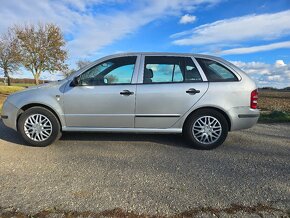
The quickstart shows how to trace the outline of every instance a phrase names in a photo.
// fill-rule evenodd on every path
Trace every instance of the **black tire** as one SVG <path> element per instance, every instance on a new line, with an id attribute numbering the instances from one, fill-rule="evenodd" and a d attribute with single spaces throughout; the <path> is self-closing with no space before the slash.
<path id="1" fill-rule="evenodd" d="M 27 143 L 28 145 L 38 147 L 44 147 L 54 143 L 57 140 L 61 137 L 61 129 L 60 124 L 56 116 L 49 110 L 45 108 L 37 106 L 38 107 L 32 107 L 24 111 L 20 116 L 17 124 L 18 130 L 23 138 Z M 28 137 L 25 132 L 25 122 L 30 116 L 38 114 L 45 116 L 45 117 L 49 120 L 52 127 L 50 131 L 49 130 L 50 134 L 49 137 L 42 141 L 36 141 Z"/>
<path id="2" fill-rule="evenodd" d="M 193 147 L 198 149 L 207 150 L 213 149 L 221 145 L 225 140 L 227 136 L 229 127 L 228 128 L 228 123 L 224 115 L 217 111 L 213 109 L 201 109 L 195 112 L 187 119 L 183 129 L 183 134 L 189 142 Z M 217 138 L 211 141 L 213 141 L 212 143 L 208 138 L 208 142 L 203 143 L 202 140 L 198 140 L 197 137 L 198 135 L 200 138 L 203 133 L 201 133 L 198 130 L 193 132 L 193 125 L 196 123 L 200 123 L 196 120 L 200 120 L 200 118 L 209 117 L 214 117 L 209 119 L 214 119 L 214 118 L 220 122 L 216 124 L 221 126 L 221 130 L 217 130 L 219 136 L 214 136 Z M 200 131 L 205 131 L 204 128 Z M 206 130 L 206 131 L 210 131 L 211 130 Z M 210 126 L 209 128 L 212 130 Z M 195 132 L 195 137 L 194 135 Z M 208 133 L 211 134 L 213 133 Z"/>

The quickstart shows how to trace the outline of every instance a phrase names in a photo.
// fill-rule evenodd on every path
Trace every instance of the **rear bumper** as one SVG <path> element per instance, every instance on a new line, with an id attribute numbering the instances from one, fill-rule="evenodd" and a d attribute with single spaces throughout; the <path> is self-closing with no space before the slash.
<path id="1" fill-rule="evenodd" d="M 6 126 L 15 130 L 17 130 L 16 123 L 17 118 L 17 114 L 19 110 L 17 107 L 12 104 L 7 100 L 6 100 L 3 105 L 1 116 L 1 118 L 3 122 L 5 125 Z"/>
<path id="2" fill-rule="evenodd" d="M 260 115 L 260 111 L 257 109 L 252 109 L 249 107 L 235 107 L 228 111 L 231 121 L 231 131 L 237 130 L 250 128 L 256 124 L 258 120 Z"/>

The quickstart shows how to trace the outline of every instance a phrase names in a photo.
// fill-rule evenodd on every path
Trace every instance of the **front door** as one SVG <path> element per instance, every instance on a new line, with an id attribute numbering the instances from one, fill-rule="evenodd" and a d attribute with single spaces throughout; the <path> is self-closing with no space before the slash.
<path id="1" fill-rule="evenodd" d="M 67 85 L 64 95 L 64 107 L 66 126 L 71 127 L 83 127 L 106 128 L 134 128 L 134 119 L 135 101 L 136 85 L 132 85 L 132 79 L 135 72 L 137 56 L 125 56 L 111 59 L 103 62 L 82 73 L 78 78 L 78 85 L 73 87 L 69 85 Z"/>

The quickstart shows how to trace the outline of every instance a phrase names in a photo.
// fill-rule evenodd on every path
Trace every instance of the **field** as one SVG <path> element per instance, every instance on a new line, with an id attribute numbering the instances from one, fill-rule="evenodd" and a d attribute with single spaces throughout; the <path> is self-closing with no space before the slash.
<path id="1" fill-rule="evenodd" d="M 17 91 L 23 90 L 24 88 L 25 87 L 17 86 L 0 86 L 0 94 L 3 95 L 8 95 Z"/>
<path id="2" fill-rule="evenodd" d="M 0 94 L 0 112 L 2 111 L 2 107 L 4 100 L 5 102 L 6 96 Z"/>
<path id="3" fill-rule="evenodd" d="M 4 86 L 0 85 L 0 112 L 2 111 L 2 107 L 3 103 L 5 100 L 7 96 L 8 95 L 10 94 L 24 89 L 24 87 L 20 86 Z"/>
<path id="4" fill-rule="evenodd" d="M 259 121 L 264 122 L 290 122 L 290 92 L 274 91 L 259 91 L 259 99 L 258 103 L 259 107 L 261 110 L 261 116 Z M 30 86 L 33 84 L 16 84 L 18 85 L 7 87 L 9 86 L 4 86 L 0 84 L 0 113 L 2 109 L 2 105 L 6 97 L 11 93 L 24 89 L 24 87 Z"/>
<path id="5" fill-rule="evenodd" d="M 258 106 L 261 110 L 261 115 L 259 121 L 260 122 L 290 122 L 290 92 L 274 91 L 265 91 L 261 90 L 263 91 L 259 91 L 259 95 Z"/>
<path id="6" fill-rule="evenodd" d="M 15 86 L 24 87 L 34 86 L 36 84 L 30 83 L 11 83 L 11 86 Z M 6 85 L 2 82 L 0 82 L 0 86 L 4 86 Z"/>
<path id="7" fill-rule="evenodd" d="M 258 103 L 259 107 L 262 111 L 279 111 L 290 112 L 290 92 L 269 91 L 268 91 L 259 91 L 259 99 Z"/>

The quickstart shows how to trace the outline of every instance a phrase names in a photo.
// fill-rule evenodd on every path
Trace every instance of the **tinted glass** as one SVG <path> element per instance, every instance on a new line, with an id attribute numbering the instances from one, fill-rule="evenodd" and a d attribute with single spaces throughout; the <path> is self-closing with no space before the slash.
<path id="1" fill-rule="evenodd" d="M 145 56 L 144 77 L 144 83 L 158 83 L 179 82 L 183 82 L 202 81 L 202 80 L 198 71 L 191 58 L 187 57 L 175 57 L 153 56 Z"/>
<path id="2" fill-rule="evenodd" d="M 219 63 L 215 61 L 206 59 L 196 58 L 197 62 L 198 61 L 207 77 L 208 81 L 236 81 L 238 80 L 236 76 L 226 67 Z"/>
<path id="3" fill-rule="evenodd" d="M 115 58 L 104 62 L 93 67 L 84 73 L 80 76 L 80 85 L 90 86 L 99 85 L 122 84 L 130 84 L 131 82 L 137 57 L 135 56 L 131 56 L 129 57 L 125 57 Z"/>
<path id="4" fill-rule="evenodd" d="M 188 82 L 195 82 L 202 81 L 202 79 L 198 70 L 195 64 L 194 63 L 191 58 L 186 58 L 185 61 L 185 81 Z"/>

